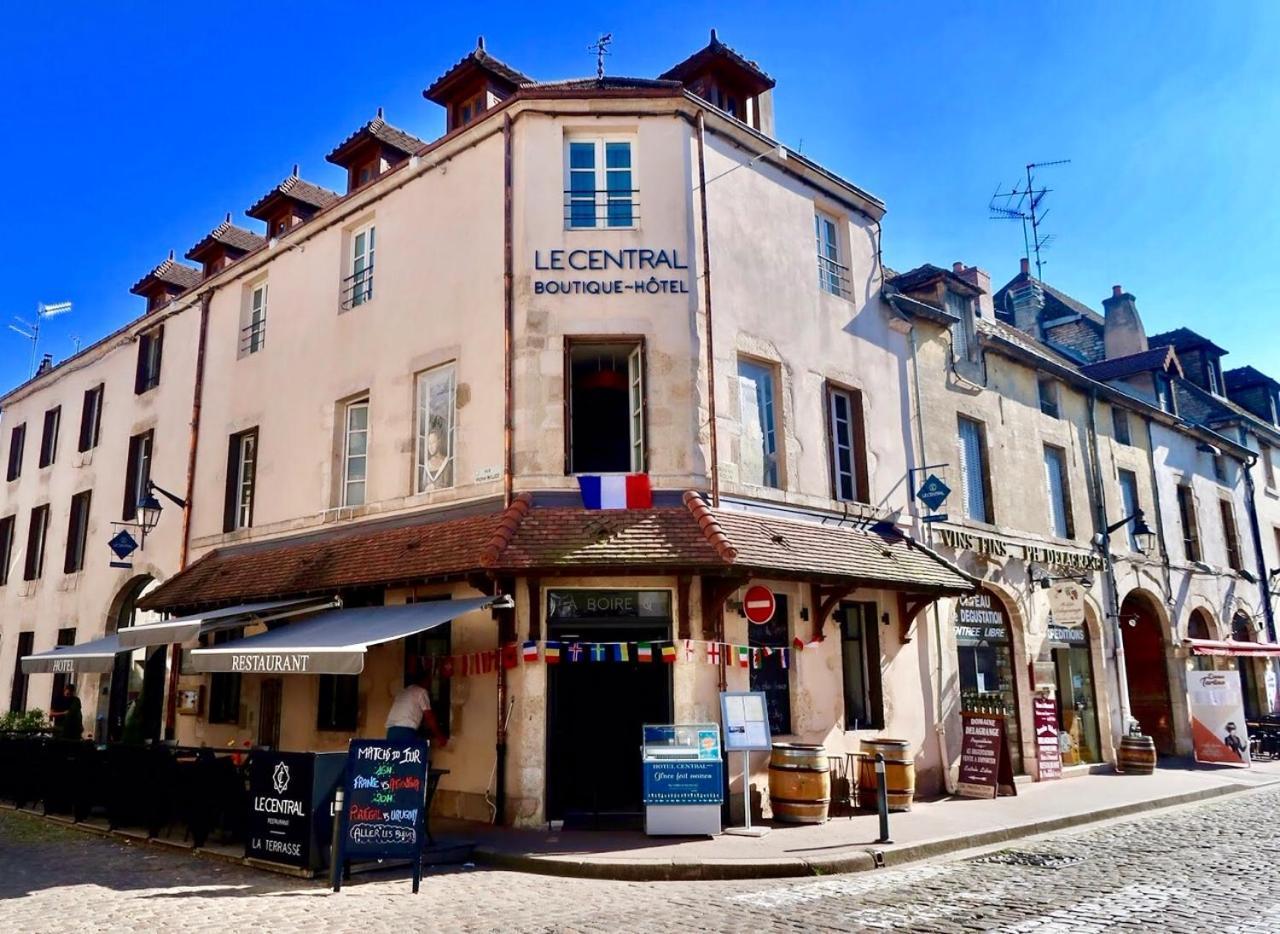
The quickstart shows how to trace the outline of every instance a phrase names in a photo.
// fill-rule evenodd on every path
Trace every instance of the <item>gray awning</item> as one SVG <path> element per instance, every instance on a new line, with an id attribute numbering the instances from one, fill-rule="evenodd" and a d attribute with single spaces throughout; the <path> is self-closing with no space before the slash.
<path id="1" fill-rule="evenodd" d="M 339 605 L 337 600 L 311 598 L 282 600 L 245 604 L 208 611 L 203 613 L 125 628 L 118 632 L 120 645 L 125 648 L 163 644 L 179 643 L 189 647 L 195 645 L 199 636 L 208 632 L 245 625 L 252 622 L 262 622 Z"/>
<path id="2" fill-rule="evenodd" d="M 363 670 L 366 651 L 369 646 L 399 639 L 434 628 L 462 615 L 494 606 L 510 606 L 510 597 L 499 596 L 415 603 L 402 605 L 340 609 L 324 613 L 314 618 L 213 647 L 193 650 L 189 653 L 193 672 L 216 672 L 324 674 L 358 674 Z"/>
<path id="3" fill-rule="evenodd" d="M 78 673 L 91 672 L 102 673 L 112 671 L 117 653 L 128 650 L 120 647 L 116 633 L 78 645 L 57 647 L 47 651 L 25 656 L 20 660 L 23 674 L 42 673 Z"/>

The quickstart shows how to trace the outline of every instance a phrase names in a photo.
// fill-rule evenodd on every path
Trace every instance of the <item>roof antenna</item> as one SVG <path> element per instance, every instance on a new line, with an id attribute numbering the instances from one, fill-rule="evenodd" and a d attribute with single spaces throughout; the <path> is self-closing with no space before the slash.
<path id="1" fill-rule="evenodd" d="M 49 304 L 37 303 L 34 321 L 30 322 L 15 316 L 14 320 L 23 327 L 12 324 L 8 325 L 9 328 L 31 342 L 32 346 L 30 370 L 31 377 L 36 374 L 38 355 L 38 346 L 42 323 L 49 318 L 71 311 L 73 304 L 69 301 Z"/>
<path id="2" fill-rule="evenodd" d="M 597 80 L 603 80 L 605 74 L 604 59 L 607 54 L 612 54 L 607 50 L 613 40 L 611 33 L 601 35 L 595 42 L 587 47 L 587 51 L 595 51 L 597 59 Z"/>
<path id="3" fill-rule="evenodd" d="M 1010 191 L 1002 191 L 999 185 L 989 201 L 989 219 L 1018 220 L 1022 223 L 1024 238 L 1024 256 L 1030 256 L 1034 251 L 1036 267 L 1036 279 L 1043 281 L 1042 269 L 1043 263 L 1041 252 L 1050 246 L 1057 236 L 1052 234 L 1041 235 L 1040 228 L 1049 212 L 1040 208 L 1050 189 L 1036 186 L 1035 169 L 1070 164 L 1070 158 L 1040 163 L 1030 163 L 1025 166 L 1026 176 L 1026 187 L 1020 190 L 1016 183 Z"/>

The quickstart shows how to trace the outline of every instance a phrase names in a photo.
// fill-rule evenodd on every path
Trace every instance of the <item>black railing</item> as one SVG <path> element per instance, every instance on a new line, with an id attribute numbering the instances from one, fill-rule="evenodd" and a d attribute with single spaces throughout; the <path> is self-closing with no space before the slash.
<path id="1" fill-rule="evenodd" d="M 265 344 L 265 319 L 249 324 L 241 329 L 240 340 L 240 351 L 242 355 L 255 353 L 263 348 Z"/>
<path id="2" fill-rule="evenodd" d="M 848 267 L 818 253 L 818 280 L 820 288 L 832 294 L 846 297 L 849 293 L 849 272 Z"/>
<path id="3" fill-rule="evenodd" d="M 615 228 L 630 228 L 638 226 L 640 219 L 637 189 L 608 189 L 604 190 L 564 190 L 564 220 L 566 228 L 572 229 Z"/>
<path id="4" fill-rule="evenodd" d="M 373 264 L 371 264 L 347 277 L 343 281 L 341 296 L 341 306 L 345 310 L 361 305 L 371 300 L 373 293 Z"/>

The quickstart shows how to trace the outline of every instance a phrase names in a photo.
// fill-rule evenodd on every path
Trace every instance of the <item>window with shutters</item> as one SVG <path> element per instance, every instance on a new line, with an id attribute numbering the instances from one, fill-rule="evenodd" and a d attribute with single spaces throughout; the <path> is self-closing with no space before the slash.
<path id="1" fill-rule="evenodd" d="M 8 584 L 12 563 L 16 524 L 16 513 L 0 518 L 0 558 L 3 562 L 0 566 L 0 587 Z"/>
<path id="2" fill-rule="evenodd" d="M 1039 406 L 1042 413 L 1056 419 L 1060 417 L 1059 388 L 1056 381 L 1046 378 L 1039 378 L 1038 383 L 1038 390 Z"/>
<path id="3" fill-rule="evenodd" d="M 26 424 L 22 423 L 14 427 L 11 432 L 7 468 L 7 480 L 12 481 L 20 477 L 25 445 Z"/>
<path id="4" fill-rule="evenodd" d="M 992 507 L 990 491 L 991 487 L 987 457 L 985 427 L 982 423 L 960 415 L 958 422 L 959 461 L 961 481 L 961 494 L 965 517 L 973 520 L 994 524 L 994 511 Z"/>
<path id="5" fill-rule="evenodd" d="M 164 329 L 162 325 L 140 335 L 138 339 L 138 356 L 135 383 L 135 394 L 142 394 L 158 386 L 160 379 L 163 339 Z"/>
<path id="6" fill-rule="evenodd" d="M 1220 499 L 1219 503 L 1228 567 L 1237 572 L 1243 570 L 1242 553 L 1235 516 L 1234 504 L 1229 499 Z"/>
<path id="7" fill-rule="evenodd" d="M 122 520 L 131 522 L 137 515 L 138 504 L 146 492 L 150 481 L 152 456 L 154 437 L 154 429 L 130 437 L 126 471 Z"/>
<path id="8" fill-rule="evenodd" d="M 44 468 L 53 464 L 56 460 L 60 425 L 61 407 L 59 406 L 45 412 L 44 416 L 39 459 L 39 467 Z"/>
<path id="9" fill-rule="evenodd" d="M 950 327 L 953 357 L 958 360 L 973 359 L 973 343 L 971 331 L 971 298 L 948 289 L 945 294 L 946 309 L 957 319 Z"/>
<path id="10" fill-rule="evenodd" d="M 13 712 L 21 712 L 25 710 L 27 701 L 29 681 L 30 677 L 22 672 L 21 659 L 26 656 L 32 654 L 34 643 L 34 633 L 30 631 L 24 631 L 17 634 L 14 659 L 9 710 Z"/>
<path id="11" fill-rule="evenodd" d="M 866 456 L 866 446 L 861 393 L 855 390 L 827 383 L 827 416 L 832 478 L 832 491 L 834 499 L 850 502 L 869 502 Z"/>
<path id="12" fill-rule="evenodd" d="M 1189 484 L 1182 483 L 1177 486 L 1177 501 L 1184 545 L 1184 554 L 1187 561 L 1200 561 L 1202 558 L 1193 492 Z"/>
<path id="13" fill-rule="evenodd" d="M 742 432 L 739 465 L 742 482 L 764 487 L 781 488 L 781 475 L 778 450 L 779 425 L 775 402 L 775 370 L 769 364 L 741 357 L 738 364 L 740 419 Z"/>
<path id="14" fill-rule="evenodd" d="M 1053 534 L 1060 538 L 1074 538 L 1073 514 L 1071 506 L 1069 481 L 1067 471 L 1067 456 L 1064 449 L 1050 445 L 1044 445 L 1044 460 L 1049 508 L 1050 527 Z"/>
<path id="15" fill-rule="evenodd" d="M 78 447 L 78 452 L 85 452 L 96 448 L 99 442 L 104 391 L 104 384 L 100 384 L 85 391 L 82 404 L 82 413 L 79 432 Z"/>
<path id="16" fill-rule="evenodd" d="M 49 504 L 45 504 L 31 509 L 28 531 L 27 549 L 24 570 L 24 580 L 29 581 L 37 580 L 42 577 L 50 512 Z"/>
<path id="17" fill-rule="evenodd" d="M 69 684 L 74 684 L 73 676 L 65 673 L 56 673 L 52 680 L 52 688 L 49 708 L 50 712 L 60 712 L 66 709 L 66 698 L 63 697 L 65 688 Z M 58 629 L 56 646 L 63 647 L 71 646 L 75 644 L 76 630 L 73 626 Z"/>
<path id="18" fill-rule="evenodd" d="M 1136 474 L 1132 471 L 1121 468 L 1118 472 L 1118 480 L 1121 492 L 1121 503 L 1124 517 L 1133 516 L 1139 508 L 1139 498 Z M 1141 551 L 1135 532 L 1135 523 L 1130 522 L 1125 525 L 1129 550 L 1134 553 Z"/>
<path id="19" fill-rule="evenodd" d="M 258 429 L 255 428 L 230 435 L 229 442 L 224 513 L 224 532 L 251 527 L 253 522 L 253 510 L 255 495 L 256 465 L 258 461 Z"/>
<path id="20" fill-rule="evenodd" d="M 71 500 L 68 519 L 68 527 L 64 560 L 64 573 L 74 573 L 83 569 L 88 535 L 91 498 L 92 491 L 86 490 L 74 495 Z"/>

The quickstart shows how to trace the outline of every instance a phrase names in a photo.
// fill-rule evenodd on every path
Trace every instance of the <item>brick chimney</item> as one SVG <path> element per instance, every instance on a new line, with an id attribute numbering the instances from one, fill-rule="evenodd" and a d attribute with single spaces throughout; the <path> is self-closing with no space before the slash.
<path id="1" fill-rule="evenodd" d="M 979 317 L 989 320 L 994 320 L 994 306 L 990 275 L 984 270 L 976 266 L 970 267 L 961 262 L 954 262 L 953 267 L 954 274 L 970 284 L 981 290 L 982 294 L 977 299 Z"/>
<path id="2" fill-rule="evenodd" d="M 1103 301 L 1105 314 L 1104 335 L 1105 357 L 1111 359 L 1127 356 L 1145 351 L 1150 347 L 1133 295 L 1124 291 L 1120 285 L 1115 285 L 1111 296 Z"/>
<path id="3" fill-rule="evenodd" d="M 1020 275 L 1008 289 L 1007 300 L 1012 311 L 1014 326 L 1039 340 L 1041 338 L 1040 317 L 1045 304 L 1043 289 L 1038 281 L 1030 275 L 1030 267 L 1028 258 L 1023 257 L 1020 262 Z"/>

